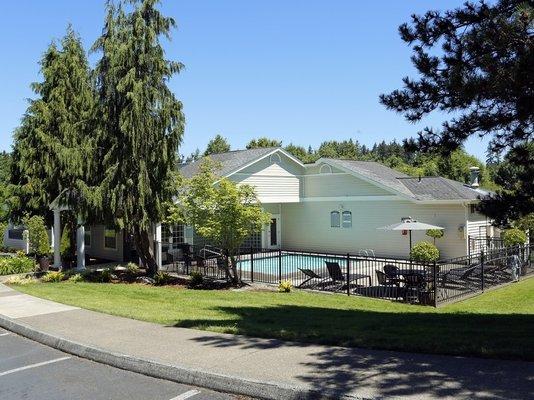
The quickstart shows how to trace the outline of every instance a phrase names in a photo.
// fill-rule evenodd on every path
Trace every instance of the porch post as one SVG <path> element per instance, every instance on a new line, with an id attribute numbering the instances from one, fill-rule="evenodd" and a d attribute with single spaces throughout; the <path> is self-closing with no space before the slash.
<path id="1" fill-rule="evenodd" d="M 77 260 L 77 270 L 85 270 L 85 229 L 81 217 L 78 217 L 78 225 L 76 233 Z"/>
<path id="2" fill-rule="evenodd" d="M 155 257 L 156 255 L 156 260 L 158 268 L 159 269 L 161 269 L 162 265 L 162 227 L 161 223 L 157 223 L 155 227 L 155 235 L 156 247 L 155 245 L 156 252 Z"/>
<path id="3" fill-rule="evenodd" d="M 60 210 L 57 206 L 53 211 L 54 219 L 54 224 L 53 228 L 54 234 L 54 261 L 53 265 L 57 268 L 61 268 L 61 256 L 60 252 L 61 232 L 61 225 Z"/>

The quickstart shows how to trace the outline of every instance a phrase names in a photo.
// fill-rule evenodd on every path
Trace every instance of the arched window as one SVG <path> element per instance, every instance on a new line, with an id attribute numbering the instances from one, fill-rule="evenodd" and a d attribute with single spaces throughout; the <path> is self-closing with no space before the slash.
<path id="1" fill-rule="evenodd" d="M 342 216 L 342 227 L 345 228 L 351 228 L 352 226 L 352 215 L 351 211 L 343 211 Z"/>
<path id="2" fill-rule="evenodd" d="M 322 165 L 321 166 L 319 172 L 321 174 L 327 174 L 332 173 L 332 169 L 330 165 L 324 164 Z"/>
<path id="3" fill-rule="evenodd" d="M 273 163 L 279 164 L 281 163 L 281 159 L 279 155 L 280 154 L 275 153 L 270 156 L 270 162 Z"/>
<path id="4" fill-rule="evenodd" d="M 331 211 L 330 215 L 331 219 L 331 227 L 335 227 L 336 228 L 340 227 L 340 212 L 338 211 Z"/>

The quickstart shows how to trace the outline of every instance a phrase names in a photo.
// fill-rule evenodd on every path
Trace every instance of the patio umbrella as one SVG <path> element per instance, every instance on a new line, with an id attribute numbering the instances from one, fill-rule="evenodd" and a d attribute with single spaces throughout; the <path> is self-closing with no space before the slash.
<path id="1" fill-rule="evenodd" d="M 442 230 L 445 228 L 417 221 L 409 217 L 407 218 L 402 218 L 401 222 L 386 226 L 377 228 L 381 230 L 402 231 L 409 231 L 409 242 L 410 254 L 412 247 L 412 231 L 420 231 L 424 230 L 425 231 L 431 229 L 438 229 Z"/>

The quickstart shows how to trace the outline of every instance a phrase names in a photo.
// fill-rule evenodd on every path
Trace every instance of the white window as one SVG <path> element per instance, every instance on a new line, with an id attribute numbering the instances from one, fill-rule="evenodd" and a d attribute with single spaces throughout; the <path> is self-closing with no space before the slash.
<path id="1" fill-rule="evenodd" d="M 86 247 L 90 247 L 91 245 L 91 228 L 90 226 L 86 226 L 84 232 L 84 243 Z"/>
<path id="2" fill-rule="evenodd" d="M 116 231 L 112 228 L 107 227 L 105 228 L 104 237 L 104 248 L 116 250 L 117 248 L 117 236 Z"/>
<path id="3" fill-rule="evenodd" d="M 184 225 L 180 224 L 175 224 L 173 225 L 163 225 L 163 242 L 171 244 L 180 244 L 185 243 L 185 237 L 184 233 L 185 229 Z"/>
<path id="4" fill-rule="evenodd" d="M 351 228 L 352 226 L 352 215 L 351 211 L 343 211 L 342 214 L 342 227 L 345 228 Z"/>
<path id="5" fill-rule="evenodd" d="M 469 204 L 469 210 L 470 214 L 474 214 L 477 213 L 477 205 L 475 204 Z"/>
<path id="6" fill-rule="evenodd" d="M 340 212 L 338 211 L 331 211 L 330 215 L 331 219 L 331 227 L 338 228 L 340 227 Z"/>

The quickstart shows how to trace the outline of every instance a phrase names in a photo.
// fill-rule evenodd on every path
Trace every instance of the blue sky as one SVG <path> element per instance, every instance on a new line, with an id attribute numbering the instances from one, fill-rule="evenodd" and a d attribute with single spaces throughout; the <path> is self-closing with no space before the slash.
<path id="1" fill-rule="evenodd" d="M 442 0 L 434 3 L 422 0 L 369 2 L 350 0 L 319 1 L 315 0 L 268 1 L 222 0 L 163 0 L 162 10 L 177 20 L 178 28 L 173 34 L 173 40 L 165 45 L 167 57 L 183 62 L 187 68 L 169 83 L 178 98 L 183 101 L 187 122 L 181 153 L 188 154 L 198 148 L 203 150 L 209 139 L 219 133 L 228 138 L 234 149 L 243 148 L 250 139 L 260 136 L 268 136 L 290 143 L 316 146 L 325 140 L 353 138 L 366 145 L 383 140 L 402 139 L 413 135 L 424 126 L 438 126 L 445 116 L 441 114 L 432 115 L 416 126 L 405 122 L 402 116 L 387 110 L 378 101 L 378 94 L 400 87 L 402 76 L 415 74 L 410 62 L 410 49 L 398 38 L 397 27 L 414 13 L 423 13 L 429 8 L 447 9 L 459 6 L 465 0 Z M 33 96 L 29 86 L 31 82 L 40 79 L 37 61 L 49 43 L 64 34 L 68 22 L 80 34 L 86 47 L 90 47 L 101 31 L 104 14 L 104 1 L 40 0 L 19 0 L 3 3 L 3 22 L 0 26 L 0 40 L 3 57 L 0 67 L 0 150 L 9 150 L 12 143 L 12 134 L 27 106 L 26 99 Z M 487 144 L 473 138 L 465 145 L 468 151 L 483 159 Z M 91 55 L 90 59 L 93 64 L 98 55 Z"/>

